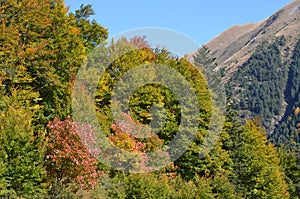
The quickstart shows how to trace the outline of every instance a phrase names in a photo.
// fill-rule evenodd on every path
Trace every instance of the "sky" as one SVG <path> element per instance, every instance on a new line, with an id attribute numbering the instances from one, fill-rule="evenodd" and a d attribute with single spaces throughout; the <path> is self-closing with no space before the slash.
<path id="1" fill-rule="evenodd" d="M 79 8 L 81 4 L 92 4 L 96 14 L 93 18 L 100 24 L 108 29 L 110 37 L 125 31 L 139 28 L 150 27 L 164 28 L 177 31 L 191 38 L 200 45 L 204 44 L 232 26 L 252 22 L 258 22 L 270 16 L 281 8 L 293 0 L 210 0 L 172 0 L 150 0 L 146 1 L 130 0 L 126 1 L 122 0 L 65 0 L 66 6 L 70 6 L 70 12 Z"/>

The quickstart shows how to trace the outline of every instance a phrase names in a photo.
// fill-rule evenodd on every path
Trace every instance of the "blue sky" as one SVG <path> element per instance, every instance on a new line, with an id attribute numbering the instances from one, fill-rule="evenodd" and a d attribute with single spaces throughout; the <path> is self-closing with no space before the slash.
<path id="1" fill-rule="evenodd" d="M 69 6 L 71 11 L 79 8 L 81 4 L 92 4 L 96 14 L 95 18 L 100 24 L 109 29 L 110 36 L 132 29 L 147 27 L 156 27 L 172 29 L 182 33 L 192 38 L 200 45 L 204 44 L 228 28 L 233 25 L 242 24 L 250 22 L 257 22 L 262 20 L 269 16 L 290 2 L 292 0 L 229 0 L 225 1 L 219 0 L 184 0 L 186 1 L 152 0 L 145 1 L 129 0 L 125 1 L 119 0 L 66 0 L 66 5 Z"/>

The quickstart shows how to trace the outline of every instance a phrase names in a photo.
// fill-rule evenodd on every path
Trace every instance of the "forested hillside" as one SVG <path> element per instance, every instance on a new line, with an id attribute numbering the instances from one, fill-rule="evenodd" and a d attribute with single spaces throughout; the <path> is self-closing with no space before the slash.
<path id="1" fill-rule="evenodd" d="M 233 96 L 233 104 L 236 104 L 236 109 L 239 110 L 242 118 L 260 118 L 263 124 L 266 128 L 268 132 L 272 131 L 272 128 L 280 118 L 284 107 L 284 93 L 286 85 L 287 73 L 288 67 L 285 66 L 281 57 L 281 49 L 284 45 L 285 39 L 282 37 L 270 42 L 266 41 L 260 44 L 253 55 L 240 67 L 238 68 L 236 73 L 234 73 L 229 81 L 228 86 L 229 95 Z"/>
<path id="2" fill-rule="evenodd" d="M 103 43 L 108 37 L 108 30 L 89 18 L 95 14 L 91 5 L 83 5 L 74 13 L 70 13 L 62 0 L 12 0 L 0 2 L 1 9 L 0 68 L 0 198 L 177 198 L 267 198 L 299 198 L 299 160 L 296 149 L 275 146 L 268 140 L 263 128 L 256 121 L 248 120 L 243 125 L 239 123 L 236 110 L 228 102 L 224 126 L 212 150 L 203 157 L 200 150 L 205 138 L 210 133 L 209 124 L 214 118 L 212 113 L 220 113 L 217 104 L 212 100 L 215 93 L 208 89 L 208 76 L 203 73 L 208 66 L 216 66 L 207 48 L 200 48 L 194 56 L 194 63 L 174 55 L 166 49 L 152 48 L 144 37 L 122 38 L 117 41 Z M 272 114 L 279 115 L 283 112 L 276 103 L 281 103 L 285 100 L 293 101 L 295 105 L 286 107 L 286 112 L 277 128 L 286 125 L 298 128 L 289 121 L 297 122 L 299 101 L 297 97 L 298 88 L 299 43 L 295 49 L 288 71 L 280 67 L 282 63 L 279 49 L 285 45 L 285 38 L 281 37 L 271 42 L 263 43 L 254 55 L 240 70 L 240 75 L 248 75 L 247 80 L 256 83 L 250 86 L 242 77 L 236 76 L 235 90 L 230 92 L 238 92 L 236 96 L 250 99 L 247 103 L 237 102 L 239 109 L 252 111 L 265 122 L 272 120 Z M 166 78 L 171 86 L 178 83 L 172 73 L 165 73 L 164 64 L 184 78 L 183 88 L 190 86 L 195 96 L 195 101 L 182 94 L 184 100 L 180 99 L 172 89 L 158 83 L 149 83 L 138 88 L 125 100 L 121 96 L 129 90 L 136 87 L 143 74 L 147 74 L 151 82 Z M 89 104 L 93 105 L 97 121 L 103 130 L 104 136 L 99 136 L 89 117 L 83 117 L 85 121 L 81 123 L 76 120 Z M 127 79 L 130 83 L 119 89 L 115 89 L 129 72 L 142 64 L 147 69 Z M 159 150 L 173 141 L 177 136 L 186 147 L 182 155 L 172 162 L 173 158 L 182 145 Z M 87 80 L 100 71 L 102 75 L 97 81 L 96 91 L 91 100 L 86 92 L 93 86 Z M 77 72 L 83 68 L 87 69 L 78 87 L 73 86 L 78 82 Z M 285 90 L 289 93 L 283 96 L 279 94 L 269 97 L 272 90 Z M 115 148 L 103 147 L 99 150 L 96 146 L 106 141 Z M 114 106 L 122 104 L 116 120 L 113 113 Z M 79 99 L 71 99 L 76 89 L 84 97 Z M 278 74 L 285 74 L 288 84 L 283 84 Z M 83 98 L 84 101 L 76 107 L 83 111 L 74 113 L 73 104 L 80 103 Z M 243 71 L 247 64 L 253 66 L 252 72 Z M 162 124 L 153 124 L 154 118 L 161 118 Z M 199 111 L 193 114 L 195 104 L 199 105 Z M 281 140 L 280 136 L 274 133 L 273 140 Z M 143 133 L 149 133 L 147 137 L 137 137 Z M 185 128 L 180 127 L 181 122 L 188 124 Z M 264 106 L 270 107 L 271 112 L 265 111 Z M 248 88 L 239 92 L 239 86 Z M 108 68 L 103 67 L 102 63 L 108 63 Z M 150 132 L 143 126 L 151 126 Z M 119 154 L 117 149 L 127 152 Z M 146 154 L 154 154 L 148 159 Z M 157 166 L 167 163 L 163 168 Z M 108 158 L 111 164 L 105 164 Z M 269 79 L 275 77 L 274 82 Z M 267 85 L 266 89 L 260 85 Z"/>
<path id="3" fill-rule="evenodd" d="M 223 78 L 226 83 L 228 97 L 229 97 L 234 109 L 238 111 L 238 114 L 241 121 L 252 118 L 258 119 L 270 138 L 274 144 L 279 145 L 283 144 L 293 148 L 298 145 L 299 141 L 298 129 L 299 129 L 298 118 L 298 92 L 299 61 L 300 17 L 300 2 L 297 0 L 290 3 L 266 19 L 260 22 L 231 27 L 208 43 L 207 46 L 210 50 L 218 63 L 217 69 L 223 70 L 224 78 Z"/>
<path id="4" fill-rule="evenodd" d="M 265 41 L 269 41 L 277 37 L 285 36 L 288 39 L 286 45 L 292 50 L 300 37 L 300 0 L 295 0 L 276 12 L 272 15 L 264 20 L 257 22 L 232 26 L 227 30 L 217 36 L 206 44 L 215 58 L 220 68 L 226 69 L 225 80 L 228 80 L 236 71 L 243 64 L 251 57 L 261 43 Z"/>
<path id="5" fill-rule="evenodd" d="M 256 118 L 260 120 L 262 125 L 268 133 L 268 135 L 275 144 L 296 145 L 299 143 L 299 121 L 298 117 L 299 107 L 299 59 L 299 49 L 300 39 L 296 44 L 290 54 L 288 48 L 285 44 L 288 39 L 283 36 L 271 40 L 262 42 L 251 57 L 241 66 L 237 70 L 230 79 L 227 84 L 228 95 L 231 96 L 231 101 L 234 105 L 234 109 L 238 110 L 241 120 L 252 118 Z"/>
<path id="6" fill-rule="evenodd" d="M 276 127 L 274 132 L 271 136 L 271 139 L 275 142 L 279 144 L 287 144 L 292 146 L 300 144 L 300 137 L 299 132 L 300 122 L 299 118 L 300 104 L 299 94 L 300 92 L 299 88 L 300 78 L 300 39 L 296 45 L 290 60 L 288 69 L 287 80 L 287 85 L 284 92 L 285 100 L 287 104 L 283 117 L 279 123 Z"/>

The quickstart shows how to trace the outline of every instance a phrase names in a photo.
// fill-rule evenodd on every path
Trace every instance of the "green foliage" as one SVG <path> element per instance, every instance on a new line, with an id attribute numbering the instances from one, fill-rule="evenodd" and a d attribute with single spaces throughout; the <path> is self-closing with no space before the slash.
<path id="1" fill-rule="evenodd" d="M 20 91 L 12 90 L 10 97 L 0 97 L 3 104 L 0 111 L 0 171 L 0 177 L 1 185 L 0 196 L 5 197 L 13 195 L 26 198 L 39 198 L 44 194 L 46 189 L 45 180 L 45 171 L 43 167 L 44 149 L 44 131 L 36 131 L 32 124 L 34 114 L 40 107 L 30 105 L 30 101 L 25 98 L 29 94 L 25 91 Z"/>
<path id="2" fill-rule="evenodd" d="M 206 47 L 205 45 L 200 48 L 199 48 L 193 57 L 195 65 L 204 67 L 208 69 L 214 69 L 217 65 L 217 63 L 215 61 L 216 58 L 212 57 L 210 53 L 210 51 L 207 46 Z"/>
<path id="3" fill-rule="evenodd" d="M 225 174 L 229 174 L 231 171 L 230 167 L 232 163 L 228 151 L 222 150 L 221 142 L 217 142 L 217 143 L 209 154 L 202 158 L 199 157 L 200 143 L 193 143 L 189 150 L 185 153 L 179 159 L 175 161 L 175 165 L 179 167 L 175 170 L 182 175 L 185 179 L 190 180 L 194 178 L 198 175 L 206 177 L 210 177 Z"/>
<path id="4" fill-rule="evenodd" d="M 134 151 L 137 143 L 134 138 L 124 132 L 120 132 L 120 125 L 117 129 L 113 121 L 108 121 L 113 117 L 110 114 L 112 93 L 114 87 L 120 79 L 126 72 L 135 67 L 140 65 L 149 64 L 147 70 L 150 78 L 156 79 L 158 72 L 152 68 L 151 63 L 167 65 L 175 69 L 185 77 L 193 88 L 197 96 L 201 108 L 199 118 L 200 123 L 197 137 L 182 157 L 175 162 L 175 171 L 183 176 L 187 180 L 195 179 L 199 175 L 207 178 L 215 176 L 222 176 L 230 173 L 232 163 L 228 152 L 222 148 L 222 142 L 217 142 L 217 144 L 211 153 L 203 159 L 199 158 L 200 147 L 206 133 L 208 126 L 211 108 L 211 102 L 209 93 L 206 87 L 206 83 L 203 77 L 195 67 L 183 59 L 178 59 L 165 50 L 151 50 L 143 40 L 142 38 L 128 41 L 124 38 L 110 46 L 109 52 L 115 56 L 111 58 L 113 60 L 109 67 L 104 73 L 100 80 L 96 96 L 96 104 L 101 117 L 99 120 L 106 131 L 107 136 L 113 131 L 114 135 L 110 137 L 114 144 L 123 149 Z M 142 124 L 146 125 L 150 123 L 154 117 L 162 117 L 162 113 L 166 115 L 166 122 L 162 129 L 158 129 L 156 132 L 159 138 L 163 140 L 164 144 L 168 144 L 173 139 L 174 135 L 178 130 L 180 111 L 180 105 L 177 98 L 169 89 L 156 84 L 148 84 L 138 88 L 130 97 L 129 102 L 129 110 L 124 110 L 129 112 L 133 118 Z M 153 105 L 159 106 L 164 108 L 166 112 L 158 110 L 158 114 L 154 115 L 150 112 Z M 131 80 L 131 84 L 124 88 L 114 92 L 124 92 L 134 86 L 135 82 Z M 90 59 L 91 63 L 87 63 L 87 66 L 94 63 L 94 59 Z M 122 103 L 124 99 L 114 98 L 114 100 L 118 100 Z M 128 51 L 126 54 L 121 54 L 124 49 Z M 147 140 L 142 139 L 140 140 L 143 144 Z M 127 133 L 135 133 L 132 129 Z M 136 46 L 142 46 L 137 51 Z M 133 78 L 138 79 L 140 74 Z M 167 76 L 164 78 L 176 78 Z M 133 41 L 139 41 L 134 43 Z"/>
<path id="5" fill-rule="evenodd" d="M 220 198 L 229 199 L 238 198 L 234 191 L 234 187 L 228 183 L 228 179 L 221 177 L 217 177 L 214 179 L 197 178 L 195 181 L 185 181 L 179 176 L 168 177 L 167 175 L 158 176 L 152 173 L 147 174 L 129 174 L 131 175 L 120 174 L 111 178 L 107 176 L 102 179 L 101 184 L 92 191 L 90 198 L 99 198 L 99 196 L 105 195 L 105 198 L 120 198 L 118 199 L 140 198 L 177 199 L 182 198 L 205 199 Z"/>
<path id="6" fill-rule="evenodd" d="M 90 4 L 86 5 L 81 4 L 80 9 L 79 9 L 75 11 L 75 14 L 71 13 L 70 18 L 75 17 L 76 21 L 74 24 L 74 26 L 78 27 L 80 31 L 79 36 L 80 34 L 80 37 L 84 43 L 85 47 L 89 50 L 93 49 L 93 48 L 106 40 L 108 36 L 108 32 L 106 28 L 104 28 L 98 24 L 94 19 L 90 22 L 89 18 L 95 14 Z"/>
<path id="7" fill-rule="evenodd" d="M 264 133 L 262 133 L 262 129 L 258 127 L 252 122 L 247 122 L 243 130 L 238 137 L 243 137 L 241 145 L 236 145 L 239 143 L 236 143 L 232 150 L 232 157 L 234 164 L 234 180 L 236 184 L 238 191 L 242 193 L 243 197 L 250 198 L 288 198 L 290 194 L 286 191 L 287 187 L 284 180 L 284 176 L 280 167 L 280 160 L 277 153 L 275 148 L 269 143 Z M 233 134 L 232 136 L 237 136 Z"/>
<path id="8" fill-rule="evenodd" d="M 184 179 L 190 180 L 194 178 L 198 175 L 207 177 L 208 178 L 213 176 L 224 175 L 231 173 L 232 162 L 229 155 L 228 151 L 224 150 L 223 147 L 222 138 L 216 141 L 215 145 L 212 149 L 209 154 L 204 157 L 200 157 L 201 148 L 205 136 L 210 136 L 209 133 L 214 134 L 215 132 L 207 131 L 209 123 L 206 122 L 206 124 L 199 127 L 198 135 L 185 154 L 177 160 L 175 161 L 175 165 L 178 166 L 177 172 L 178 172 L 182 175 Z M 206 85 L 207 89 L 206 92 L 208 92 L 208 89 L 215 89 L 212 91 L 210 91 L 210 98 L 208 99 L 211 104 L 211 112 L 215 112 L 215 115 L 222 115 L 222 114 L 215 103 L 214 97 L 222 97 L 217 95 L 217 93 L 212 93 L 217 90 L 223 92 L 220 90 L 222 82 L 220 82 L 221 76 L 217 73 L 213 71 L 217 65 L 215 62 L 215 58 L 211 57 L 209 49 L 205 46 L 202 46 L 196 53 L 193 57 L 195 65 L 196 65 L 198 70 L 205 74 L 206 81 L 200 83 Z M 205 121 L 209 121 L 208 117 L 212 114 L 201 114 L 201 116 Z M 224 131 L 221 135 L 221 137 L 227 136 L 227 132 Z M 213 120 L 217 120 L 220 118 L 210 118 Z M 204 103 L 201 101 L 201 105 Z"/>
<path id="9" fill-rule="evenodd" d="M 241 66 L 236 71 L 228 82 L 227 86 L 228 95 L 231 97 L 236 110 L 239 110 L 239 114 L 242 119 L 259 118 L 261 119 L 261 124 L 265 127 L 267 132 L 270 133 L 274 130 L 274 117 L 280 117 L 283 110 L 281 105 L 284 101 L 284 93 L 286 85 L 285 83 L 287 71 L 287 67 L 282 67 L 283 63 L 281 55 L 281 45 L 282 39 L 276 38 L 275 40 L 270 42 L 266 41 L 262 42 L 251 57 Z"/>
<path id="10" fill-rule="evenodd" d="M 291 151 L 286 149 L 287 147 L 281 147 L 277 149 L 280 159 L 280 164 L 283 170 L 285 175 L 285 179 L 288 185 L 288 191 L 290 194 L 291 198 L 299 198 L 300 196 L 300 185 L 299 187 L 300 179 L 300 169 L 299 171 L 300 166 L 299 155 L 297 151 L 293 150 Z"/>
<path id="11" fill-rule="evenodd" d="M 299 69 L 300 61 L 300 40 L 298 40 L 293 52 L 289 66 L 288 78 L 287 85 L 285 92 L 285 98 L 287 105 L 285 112 L 280 122 L 276 127 L 275 131 L 270 137 L 272 141 L 279 144 L 283 144 L 288 146 L 292 148 L 295 146 L 297 146 L 300 141 L 300 136 L 299 132 L 300 128 L 300 116 L 299 112 L 300 102 L 300 97 L 299 93 L 300 93 L 299 87 L 300 81 L 300 67 Z"/>

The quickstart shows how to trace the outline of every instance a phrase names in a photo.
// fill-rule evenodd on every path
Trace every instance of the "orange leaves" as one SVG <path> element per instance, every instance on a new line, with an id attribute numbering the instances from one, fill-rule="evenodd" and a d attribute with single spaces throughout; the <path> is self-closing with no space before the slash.
<path id="1" fill-rule="evenodd" d="M 159 149 L 163 144 L 163 140 L 160 139 L 155 133 L 151 133 L 149 128 L 145 127 L 143 127 L 141 123 L 136 122 L 130 115 L 125 113 L 121 113 L 121 117 L 123 119 L 116 124 L 115 122 L 111 127 L 115 134 L 109 137 L 113 144 L 124 150 L 131 151 L 139 153 L 143 153 L 147 151 L 153 151 Z"/>
<path id="2" fill-rule="evenodd" d="M 71 27 L 70 32 L 75 34 L 79 34 L 80 33 L 80 29 L 75 27 Z"/>
<path id="3" fill-rule="evenodd" d="M 136 122 L 130 115 L 125 113 L 120 113 L 122 120 L 114 123 L 111 128 L 114 132 L 114 134 L 110 135 L 109 138 L 113 145 L 132 154 L 132 157 L 128 163 L 126 157 L 116 156 L 119 159 L 115 162 L 124 165 L 128 164 L 128 167 L 132 169 L 132 171 L 139 172 L 148 172 L 154 168 L 158 164 L 162 162 L 166 162 L 170 159 L 169 154 L 158 150 L 162 148 L 163 142 L 162 138 L 161 140 L 155 133 L 151 136 L 143 137 L 140 135 L 144 135 L 147 128 L 143 127 L 141 123 Z M 156 153 L 149 156 L 152 152 L 158 152 Z"/>
<path id="4" fill-rule="evenodd" d="M 297 117 L 298 116 L 300 112 L 300 108 L 298 107 L 296 107 L 294 111 L 294 115 Z"/>
<path id="5" fill-rule="evenodd" d="M 121 121 L 117 124 L 113 124 L 111 128 L 115 131 L 115 134 L 109 137 L 113 144 L 117 146 L 122 149 L 129 151 L 134 151 L 139 153 L 144 152 L 145 147 L 146 145 L 142 143 L 137 141 L 135 137 L 131 135 L 139 134 L 140 130 L 141 124 L 135 122 L 130 116 L 130 115 L 123 113 L 121 113 L 122 117 L 122 121 Z"/>

